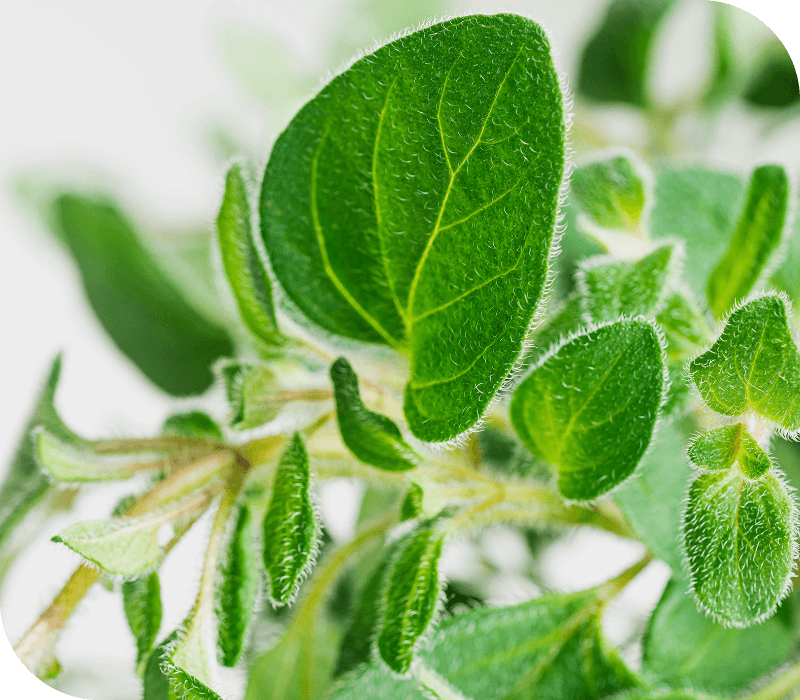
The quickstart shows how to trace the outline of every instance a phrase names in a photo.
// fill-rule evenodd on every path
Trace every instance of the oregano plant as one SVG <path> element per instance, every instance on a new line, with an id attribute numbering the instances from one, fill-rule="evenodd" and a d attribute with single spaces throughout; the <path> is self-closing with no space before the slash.
<path id="1" fill-rule="evenodd" d="M 632 700 L 778 700 L 800 691 L 800 666 L 790 658 L 799 638 L 795 569 L 800 535 L 796 492 L 800 461 L 789 441 L 800 436 L 800 356 L 789 288 L 800 272 L 780 266 L 792 240 L 797 193 L 783 165 L 754 163 L 748 176 L 660 165 L 625 150 L 576 153 L 574 173 L 569 166 L 569 96 L 556 68 L 549 37 L 535 21 L 515 14 L 457 16 L 404 34 L 354 61 L 302 106 L 277 139 L 263 168 L 238 158 L 225 174 L 214 242 L 225 325 L 201 314 L 157 265 L 118 206 L 89 196 L 64 193 L 54 200 L 51 221 L 78 261 L 90 300 L 120 349 L 158 386 L 176 396 L 195 395 L 214 384 L 215 399 L 168 417 L 158 435 L 87 438 L 75 433 L 53 403 L 65 357 L 56 359 L 16 454 L 0 506 L 0 543 L 12 542 L 18 525 L 64 486 L 89 492 L 100 482 L 125 482 L 131 493 L 111 511 L 61 528 L 50 545 L 71 549 L 81 563 L 14 648 L 22 663 L 44 680 L 58 676 L 58 641 L 86 594 L 101 580 L 116 592 L 130 630 L 144 700 L 213 700 L 224 696 L 220 668 L 247 668 L 247 699 Z M 638 560 L 618 565 L 616 574 L 566 592 L 540 587 L 535 595 L 501 606 L 454 576 L 449 553 L 501 525 L 527 539 L 534 560 L 548 543 L 576 525 L 635 543 Z M 623 590 L 657 559 L 672 575 L 635 641 L 640 655 L 606 637 L 606 617 Z M 199 520 L 206 523 L 196 582 L 177 626 L 164 628 L 161 563 Z M 323 483 L 340 476 L 360 485 L 364 494 L 353 535 L 336 539 L 321 494 Z M 613 2 L 624 35 L 646 30 L 645 48 L 671 2 Z M 644 106 L 641 65 L 620 72 L 615 99 Z M 591 61 L 580 79 L 581 91 L 601 98 L 607 87 Z M 604 23 L 585 55 L 616 39 Z M 593 252 L 559 259 L 559 244 Z"/>

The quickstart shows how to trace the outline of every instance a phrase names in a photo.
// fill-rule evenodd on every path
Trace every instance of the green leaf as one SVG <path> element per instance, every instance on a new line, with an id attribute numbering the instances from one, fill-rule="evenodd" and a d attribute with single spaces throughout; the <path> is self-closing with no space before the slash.
<path id="1" fill-rule="evenodd" d="M 687 482 L 691 472 L 689 464 L 684 455 L 686 436 L 679 423 L 674 422 L 660 427 L 657 437 L 642 460 L 637 477 L 627 482 L 615 492 L 614 497 L 634 531 L 657 557 L 665 561 L 677 576 L 683 572 L 683 555 L 679 537 Z"/>
<path id="2" fill-rule="evenodd" d="M 231 667 L 235 666 L 241 655 L 249 633 L 254 615 L 261 574 L 261 565 L 255 549 L 256 527 L 250 508 L 240 505 L 234 519 L 233 530 L 228 541 L 226 554 L 221 564 L 217 586 L 217 607 L 219 659 L 223 666 Z"/>
<path id="3" fill-rule="evenodd" d="M 606 229 L 623 230 L 635 233 L 640 230 L 647 200 L 651 198 L 648 173 L 644 170 L 644 165 L 634 158 L 620 155 L 593 162 L 577 169 L 572 175 L 572 196 L 581 210 L 592 224 Z"/>
<path id="4" fill-rule="evenodd" d="M 733 693 L 744 689 L 779 665 L 792 650 L 794 637 L 790 622 L 780 613 L 762 624 L 743 629 L 724 627 L 699 612 L 685 585 L 674 579 L 668 583 L 650 620 L 644 639 L 643 664 L 660 681 L 673 687 L 680 686 L 724 693 Z"/>
<path id="5" fill-rule="evenodd" d="M 762 276 L 770 261 L 781 244 L 787 220 L 790 191 L 788 176 L 783 167 L 776 165 L 765 165 L 756 169 L 751 176 L 744 209 L 732 237 L 727 251 L 713 271 L 709 280 L 707 294 L 710 306 L 717 318 L 722 317 L 735 303 L 748 295 Z"/>
<path id="6" fill-rule="evenodd" d="M 650 102 L 647 83 L 648 66 L 657 30 L 674 3 L 672 0 L 612 0 L 599 27 L 586 45 L 580 59 L 578 92 L 589 99 L 601 102 L 630 104 L 636 107 L 647 107 Z"/>
<path id="7" fill-rule="evenodd" d="M 782 479 L 770 470 L 758 481 L 749 481 L 737 469 L 699 473 L 690 486 L 684 516 L 684 542 L 693 590 L 699 606 L 717 622 L 736 627 L 745 627 L 770 617 L 789 590 L 797 549 L 797 512 L 795 503 Z"/>
<path id="8" fill-rule="evenodd" d="M 579 265 L 577 284 L 582 297 L 583 308 L 586 320 L 597 322 L 615 320 L 622 315 L 654 317 L 661 309 L 682 255 L 682 250 L 672 243 L 659 246 L 636 263 L 620 262 L 605 256 L 590 258 Z"/>
<path id="9" fill-rule="evenodd" d="M 751 80 L 744 94 L 744 100 L 754 106 L 772 108 L 781 108 L 790 106 L 800 100 L 800 91 L 797 72 L 790 55 L 780 40 L 775 37 L 774 41 L 766 49 L 760 60 L 761 65 Z"/>
<path id="10" fill-rule="evenodd" d="M 278 388 L 275 373 L 266 365 L 255 365 L 233 361 L 225 361 L 216 367 L 222 379 L 231 411 L 229 423 L 232 430 L 241 431 L 265 425 L 277 417 L 284 403 L 278 399 Z"/>
<path id="11" fill-rule="evenodd" d="M 672 292 L 666 298 L 661 309 L 656 318 L 657 322 L 662 326 L 667 344 L 667 356 L 670 360 L 683 361 L 690 357 L 707 342 L 711 334 L 705 319 L 697 305 L 686 293 L 678 292 Z"/>
<path id="12" fill-rule="evenodd" d="M 164 663 L 169 657 L 174 649 L 178 636 L 178 632 L 173 632 L 149 655 L 145 667 L 143 678 L 143 700 L 175 700 L 175 696 L 170 687 L 169 678 L 164 671 L 163 667 Z"/>
<path id="13" fill-rule="evenodd" d="M 483 700 L 530 698 L 541 700 L 563 700 L 567 698 L 601 698 L 638 685 L 637 680 L 600 634 L 596 589 L 569 595 L 547 595 L 519 605 L 499 609 L 483 608 L 470 611 L 444 621 L 435 632 L 428 648 L 420 654 L 422 661 L 466 696 Z"/>
<path id="14" fill-rule="evenodd" d="M 122 592 L 125 616 L 136 641 L 137 651 L 137 667 L 143 671 L 148 658 L 152 651 L 161 625 L 162 617 L 162 607 L 159 578 L 157 572 L 152 572 L 122 584 Z"/>
<path id="15" fill-rule="evenodd" d="M 169 659 L 164 664 L 164 670 L 170 681 L 170 686 L 176 697 L 188 700 L 211 698 L 218 697 L 211 691 L 213 668 L 213 642 L 210 616 L 205 615 L 203 611 L 194 611 L 186 624 L 186 632 L 179 638 Z"/>
<path id="16" fill-rule="evenodd" d="M 279 331 L 273 305 L 271 283 L 254 243 L 251 224 L 251 214 L 247 185 L 242 173 L 242 165 L 232 165 L 227 174 L 224 197 L 217 221 L 218 239 L 224 268 L 235 297 L 242 320 L 251 333 L 267 346 L 279 346 L 284 344 L 286 339 Z"/>
<path id="17" fill-rule="evenodd" d="M 223 700 L 221 697 L 204 683 L 179 667 L 166 663 L 165 668 L 169 679 L 170 691 L 177 700 Z"/>
<path id="18" fill-rule="evenodd" d="M 423 497 L 424 499 L 423 489 L 417 484 L 412 482 L 401 504 L 400 511 L 400 520 L 405 521 L 419 517 L 423 511 Z"/>
<path id="19" fill-rule="evenodd" d="M 685 690 L 673 690 L 662 689 L 653 691 L 643 690 L 636 690 L 631 692 L 627 692 L 617 696 L 614 696 L 614 700 L 721 700 L 720 698 Z"/>
<path id="20" fill-rule="evenodd" d="M 431 695 L 422 690 L 414 678 L 399 677 L 394 674 L 383 664 L 369 664 L 362 667 L 344 677 L 334 690 L 327 696 L 325 700 L 396 700 L 430 700 Z"/>
<path id="21" fill-rule="evenodd" d="M 698 469 L 715 470 L 729 470 L 735 463 L 747 479 L 757 479 L 764 475 L 772 466 L 769 456 L 749 433 L 742 423 L 725 426 L 702 433 L 690 444 L 687 453 L 690 460 Z"/>
<path id="22" fill-rule="evenodd" d="M 800 217 L 795 217 L 794 225 L 792 233 L 788 238 L 786 249 L 786 257 L 771 279 L 771 283 L 774 287 L 787 293 L 790 299 L 796 300 L 800 299 Z"/>
<path id="23" fill-rule="evenodd" d="M 424 441 L 448 441 L 475 426 L 515 365 L 543 294 L 564 166 L 564 130 L 562 96 L 545 34 L 535 22 L 511 14 L 463 16 L 436 24 L 388 43 L 337 76 L 298 114 L 277 141 L 267 166 L 261 194 L 261 231 L 275 273 L 290 301 L 321 328 L 342 336 L 390 346 L 410 355 L 410 375 L 405 394 L 405 414 L 413 434 Z"/>
<path id="24" fill-rule="evenodd" d="M 183 413 L 175 414 L 167 418 L 162 429 L 162 434 L 202 438 L 222 443 L 223 437 L 220 428 L 214 420 L 207 414 L 201 411 L 190 411 Z"/>
<path id="25" fill-rule="evenodd" d="M 391 419 L 368 410 L 364 405 L 360 395 L 357 376 L 346 359 L 340 356 L 331 366 L 330 373 L 334 388 L 338 423 L 343 442 L 357 458 L 366 463 L 388 471 L 403 471 L 414 468 L 420 463 L 420 459 L 412 449 L 403 439 L 400 430 Z"/>
<path id="26" fill-rule="evenodd" d="M 442 550 L 444 535 L 432 522 L 420 527 L 408 535 L 398 547 L 397 554 L 386 573 L 376 646 L 381 658 L 397 674 L 406 674 L 411 666 L 417 644 L 432 622 L 437 608 L 441 592 L 438 565 Z"/>
<path id="27" fill-rule="evenodd" d="M 114 204 L 65 193 L 54 202 L 55 218 L 79 268 L 90 304 L 105 329 L 122 352 L 126 354 L 152 382 L 168 393 L 179 396 L 202 393 L 211 385 L 213 378 L 210 367 L 218 357 L 231 355 L 234 349 L 228 334 L 194 309 L 158 266 L 152 254 L 143 247 L 130 223 Z"/>
<path id="28" fill-rule="evenodd" d="M 787 305 L 783 297 L 772 293 L 755 298 L 731 313 L 721 334 L 711 347 L 691 362 L 688 368 L 691 378 L 708 406 L 718 413 L 734 416 L 753 411 L 776 423 L 788 433 L 800 431 L 800 355 L 790 332 Z"/>
<path id="29" fill-rule="evenodd" d="M 559 490 L 567 498 L 579 500 L 593 499 L 620 484 L 633 473 L 650 443 L 665 390 L 663 349 L 657 332 L 651 324 L 642 320 L 622 320 L 598 328 L 566 342 L 545 358 L 517 388 L 511 402 L 511 421 L 522 442 L 536 457 L 559 467 Z"/>
<path id="30" fill-rule="evenodd" d="M 32 415 L 19 442 L 8 473 L 0 489 L 0 547 L 30 509 L 40 501 L 50 488 L 50 481 L 37 462 L 32 431 L 39 426 L 43 426 L 54 434 L 63 439 L 71 439 L 75 437 L 59 417 L 53 403 L 60 374 L 62 361 L 60 355 L 53 361 L 48 378 L 39 395 Z"/>
<path id="31" fill-rule="evenodd" d="M 583 324 L 583 303 L 580 295 L 573 292 L 545 321 L 541 328 L 537 330 L 533 338 L 533 347 L 527 359 L 534 360 L 561 343 L 572 333 L 576 332 Z"/>
<path id="32" fill-rule="evenodd" d="M 264 542 L 264 562 L 269 578 L 270 599 L 275 606 L 286 605 L 295 597 L 301 582 L 310 570 L 317 550 L 320 533 L 320 528 L 310 492 L 310 472 L 307 452 L 299 433 L 295 433 L 291 442 L 280 459 L 274 481 L 272 494 L 263 524 Z"/>

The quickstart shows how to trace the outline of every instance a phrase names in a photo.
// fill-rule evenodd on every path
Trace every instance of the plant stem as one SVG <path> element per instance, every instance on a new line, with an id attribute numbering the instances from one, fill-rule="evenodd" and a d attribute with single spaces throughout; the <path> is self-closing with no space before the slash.
<path id="1" fill-rule="evenodd" d="M 800 684 L 800 663 L 789 668 L 783 673 L 764 686 L 760 688 L 753 693 L 742 698 L 739 700 L 780 700 L 786 696 L 790 692 L 797 691 Z M 791 700 L 798 700 L 800 695 L 796 695 Z"/>

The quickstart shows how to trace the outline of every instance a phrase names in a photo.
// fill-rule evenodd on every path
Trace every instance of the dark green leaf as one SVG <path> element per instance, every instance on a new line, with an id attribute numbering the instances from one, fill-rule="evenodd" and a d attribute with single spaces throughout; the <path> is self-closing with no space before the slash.
<path id="1" fill-rule="evenodd" d="M 159 578 L 157 572 L 152 572 L 136 579 L 124 582 L 122 586 L 122 592 L 125 615 L 129 626 L 136 640 L 137 652 L 137 667 L 142 669 L 152 651 L 161 625 L 162 615 L 162 607 Z"/>
<path id="2" fill-rule="evenodd" d="M 220 428 L 210 416 L 202 411 L 190 411 L 190 412 L 175 414 L 167 418 L 162 429 L 162 434 L 202 438 L 222 443 L 223 437 Z"/>
<path id="3" fill-rule="evenodd" d="M 376 645 L 382 659 L 397 674 L 407 674 L 414 656 L 416 647 L 421 637 L 432 623 L 441 593 L 438 566 L 443 544 L 443 533 L 433 524 L 427 524 L 410 533 L 398 547 L 398 551 L 385 576 L 385 583 L 380 614 L 380 625 Z"/>
<path id="4" fill-rule="evenodd" d="M 659 26 L 674 3 L 670 0 L 612 0 L 600 25 L 584 49 L 580 61 L 578 92 L 586 97 L 599 102 L 622 103 L 644 108 L 650 103 L 646 81 L 653 43 Z"/>
<path id="5" fill-rule="evenodd" d="M 318 544 L 320 528 L 310 493 L 310 472 L 307 452 L 299 433 L 295 433 L 293 439 L 281 457 L 275 477 L 271 499 L 263 524 L 264 540 L 264 562 L 269 578 L 272 605 L 281 606 L 290 602 L 296 594 L 301 582 L 311 568 Z"/>
<path id="6" fill-rule="evenodd" d="M 774 41 L 766 50 L 761 59 L 761 66 L 752 79 L 744 95 L 744 99 L 751 104 L 759 107 L 778 108 L 790 106 L 800 100 L 800 89 L 798 85 L 798 76 L 791 57 L 782 43 L 776 37 Z"/>
<path id="7" fill-rule="evenodd" d="M 400 511 L 400 520 L 403 521 L 413 519 L 419 517 L 423 510 L 423 498 L 424 496 L 422 488 L 417 484 L 412 482 L 401 504 Z"/>
<path id="8" fill-rule="evenodd" d="M 749 433 L 742 423 L 725 426 L 702 433 L 690 444 L 687 453 L 689 458 L 697 468 L 709 470 L 729 470 L 735 463 L 748 479 L 758 479 L 770 469 L 771 465 L 769 456 Z"/>
<path id="9" fill-rule="evenodd" d="M 643 663 L 660 681 L 669 685 L 729 693 L 742 690 L 780 664 L 792 650 L 794 637 L 790 624 L 780 613 L 762 624 L 745 629 L 735 629 L 717 624 L 698 610 L 685 585 L 673 579 L 668 583 L 650 620 L 644 640 Z"/>
<path id="10" fill-rule="evenodd" d="M 689 373 L 704 400 L 715 412 L 737 417 L 749 410 L 754 411 L 777 424 L 790 433 L 800 430 L 800 355 L 791 334 L 786 302 L 780 295 L 768 294 L 756 298 L 735 310 L 728 318 L 722 333 L 710 348 L 690 363 Z"/>
<path id="11" fill-rule="evenodd" d="M 261 196 L 261 228 L 274 271 L 290 300 L 317 325 L 338 335 L 388 345 L 410 355 L 410 376 L 405 395 L 405 413 L 414 436 L 427 441 L 449 441 L 476 424 L 515 365 L 544 288 L 564 163 L 563 99 L 545 35 L 539 25 L 516 15 L 464 16 L 425 28 L 381 47 L 334 79 L 298 114 L 277 141 L 267 166 Z"/>
<path id="12" fill-rule="evenodd" d="M 709 279 L 707 295 L 711 309 L 718 318 L 724 315 L 734 304 L 747 296 L 759 280 L 782 241 L 788 215 L 790 188 L 786 171 L 779 165 L 765 165 L 756 169 L 751 176 L 744 209 L 732 237 L 727 251 L 713 271 Z"/>
<path id="13" fill-rule="evenodd" d="M 338 423 L 343 442 L 358 459 L 373 466 L 390 471 L 403 471 L 414 468 L 421 460 L 412 449 L 403 439 L 400 430 L 391 419 L 368 410 L 364 405 L 360 395 L 357 376 L 345 358 L 341 357 L 331 365 L 330 374 L 334 388 Z"/>
<path id="14" fill-rule="evenodd" d="M 251 510 L 245 506 L 240 506 L 235 516 L 234 525 L 228 543 L 225 557 L 221 563 L 217 587 L 217 607 L 219 660 L 222 665 L 230 667 L 235 666 L 241 655 L 252 624 L 261 575 L 261 565 L 255 548 L 256 524 L 253 520 Z"/>
<path id="15" fill-rule="evenodd" d="M 797 512 L 794 500 L 780 477 L 770 470 L 758 481 L 747 480 L 738 469 L 699 473 L 690 486 L 684 517 L 684 542 L 693 590 L 699 606 L 718 622 L 735 627 L 745 627 L 770 617 L 789 590 L 797 549 Z"/>
<path id="16" fill-rule="evenodd" d="M 234 347 L 227 333 L 206 319 L 191 306 L 158 266 L 152 255 L 143 247 L 131 225 L 115 205 L 69 194 L 60 196 L 55 203 L 57 225 L 63 234 L 78 265 L 89 301 L 98 318 L 115 343 L 142 371 L 148 378 L 165 391 L 179 396 L 202 393 L 211 385 L 213 378 L 210 367 L 217 358 L 233 354 Z"/>
<path id="17" fill-rule="evenodd" d="M 655 328 L 643 320 L 625 320 L 599 327 L 564 344 L 537 366 L 515 391 L 510 407 L 512 424 L 525 445 L 538 458 L 559 467 L 559 490 L 567 498 L 579 500 L 593 499 L 615 487 L 631 476 L 649 445 L 662 401 L 665 387 L 663 349 Z"/>
<path id="18" fill-rule="evenodd" d="M 268 346 L 279 346 L 285 343 L 285 339 L 279 331 L 273 305 L 271 283 L 254 243 L 252 235 L 251 214 L 247 186 L 240 165 L 233 165 L 227 173 L 224 198 L 217 220 L 220 249 L 224 268 L 235 297 L 242 320 L 255 337 Z"/>
<path id="19" fill-rule="evenodd" d="M 174 648 L 178 637 L 178 632 L 173 632 L 150 654 L 145 667 L 143 679 L 143 700 L 175 700 L 175 696 L 170 687 L 169 678 L 162 667 Z"/>

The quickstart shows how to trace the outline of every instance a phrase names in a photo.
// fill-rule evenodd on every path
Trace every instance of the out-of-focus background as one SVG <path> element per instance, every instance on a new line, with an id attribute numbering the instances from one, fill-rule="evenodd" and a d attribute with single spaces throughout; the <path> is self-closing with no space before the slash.
<path id="1" fill-rule="evenodd" d="M 71 427 L 87 437 L 153 435 L 170 412 L 199 405 L 219 414 L 222 397 L 213 391 L 201 399 L 174 399 L 158 389 L 113 344 L 87 304 L 78 271 L 61 243 L 47 231 L 40 209 L 45 197 L 61 188 L 106 192 L 122 204 L 167 272 L 183 283 L 196 305 L 210 310 L 208 242 L 221 197 L 225 164 L 242 153 L 262 167 L 274 139 L 303 102 L 354 53 L 430 17 L 477 11 L 513 11 L 533 17 L 549 31 L 560 69 L 576 92 L 572 138 L 576 160 L 606 146 L 627 145 L 652 162 L 702 163 L 744 175 L 757 163 L 773 160 L 795 167 L 800 163 L 800 102 L 786 85 L 794 68 L 772 32 L 746 12 L 705 0 L 680 0 L 653 23 L 643 94 L 604 94 L 591 86 L 598 62 L 582 62 L 583 50 L 606 18 L 608 0 L 292 0 L 196 0 L 113 3 L 85 0 L 67 3 L 4 0 L 0 9 L 0 277 L 3 409 L 0 424 L 0 464 L 10 460 L 40 385 L 56 352 L 64 350 L 64 366 L 56 404 Z M 533 572 L 524 537 L 501 527 L 451 551 L 449 567 L 480 580 L 487 601 L 511 603 L 537 595 L 542 585 L 567 591 L 600 582 L 640 556 L 635 546 L 591 531 L 578 530 L 545 549 Z M 72 695 L 100 700 L 131 700 L 141 693 L 133 662 L 135 651 L 118 596 L 98 586 L 71 622 L 57 650 L 65 671 L 57 686 Z M 102 518 L 129 486 L 100 486 L 78 494 L 72 512 L 53 516 L 43 529 L 27 532 L 31 545 L 14 560 L 0 587 L 0 607 L 6 634 L 13 644 L 51 598 L 78 559 L 63 547 L 48 542 L 51 536 L 78 518 Z M 198 569 L 201 526 L 168 557 L 162 578 L 166 630 L 179 623 L 190 605 Z M 617 603 L 610 617 L 608 633 L 635 665 L 636 648 L 626 646 L 669 575 L 665 567 L 653 566 Z M 328 482 L 321 493 L 327 526 L 336 540 L 350 535 L 361 492 L 355 483 Z M 245 681 L 243 671 L 230 671 L 223 679 L 229 696 L 239 697 Z M 187 250 L 199 261 L 187 267 Z"/>

